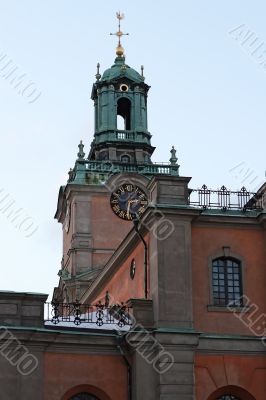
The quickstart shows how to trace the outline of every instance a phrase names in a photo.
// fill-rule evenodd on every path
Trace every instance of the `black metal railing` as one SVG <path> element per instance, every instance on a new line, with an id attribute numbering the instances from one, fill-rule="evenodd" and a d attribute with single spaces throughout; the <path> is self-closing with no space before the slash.
<path id="1" fill-rule="evenodd" d="M 132 320 L 130 316 L 130 308 L 123 303 L 119 304 L 109 305 L 99 302 L 94 305 L 84 304 L 78 302 L 70 303 L 57 302 L 55 301 L 50 303 L 45 303 L 45 322 L 49 322 L 54 325 L 68 323 L 78 326 L 83 323 L 94 324 L 100 327 L 104 325 L 113 324 L 121 328 L 125 326 L 132 326 Z"/>
<path id="2" fill-rule="evenodd" d="M 223 186 L 218 190 L 214 190 L 208 189 L 206 185 L 203 185 L 201 189 L 191 190 L 189 200 L 189 204 L 193 206 L 200 207 L 204 209 L 220 209 L 224 211 L 229 210 L 240 210 L 244 211 L 246 210 L 263 209 L 263 197 L 258 197 L 256 193 L 250 192 L 243 186 L 239 191 L 232 191 Z"/>

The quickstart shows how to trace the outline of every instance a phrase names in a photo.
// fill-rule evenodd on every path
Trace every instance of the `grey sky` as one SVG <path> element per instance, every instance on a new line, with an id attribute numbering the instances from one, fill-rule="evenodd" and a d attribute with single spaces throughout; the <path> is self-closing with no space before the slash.
<path id="1" fill-rule="evenodd" d="M 169 161 L 171 145 L 176 145 L 181 175 L 193 177 L 190 187 L 197 188 L 204 183 L 215 189 L 224 184 L 234 190 L 244 185 L 253 190 L 264 178 L 266 107 L 266 69 L 260 57 L 266 48 L 263 44 L 256 54 L 252 54 L 251 42 L 257 38 L 257 45 L 266 42 L 265 14 L 266 4 L 261 1 L 203 1 L 150 0 L 129 2 L 115 0 L 103 2 L 59 0 L 33 0 L 0 2 L 0 108 L 1 112 L 0 127 L 1 173 L 0 188 L 33 218 L 38 229 L 31 237 L 26 238 L 24 232 L 15 228 L 6 215 L 0 212 L 1 270 L 1 289 L 52 293 L 53 286 L 57 285 L 61 256 L 61 228 L 53 218 L 56 208 L 59 186 L 66 183 L 68 169 L 74 165 L 79 140 L 83 138 L 87 154 L 93 134 L 93 104 L 90 98 L 91 86 L 95 79 L 97 61 L 101 63 L 101 72 L 112 64 L 115 57 L 116 39 L 108 34 L 117 30 L 115 14 L 119 9 L 127 15 L 121 28 L 131 35 L 123 39 L 127 63 L 138 70 L 143 63 L 146 81 L 151 87 L 149 98 L 149 129 L 153 136 L 153 143 L 157 148 L 152 160 L 162 162 Z M 42 95 L 31 105 L 26 95 L 22 96 L 3 75 L 1 55 L 12 61 L 19 75 L 26 74 L 28 81 L 35 83 L 36 93 Z M 240 39 L 240 32 L 228 33 L 242 24 L 246 25 Z M 241 45 L 249 30 L 253 35 L 248 43 Z"/>

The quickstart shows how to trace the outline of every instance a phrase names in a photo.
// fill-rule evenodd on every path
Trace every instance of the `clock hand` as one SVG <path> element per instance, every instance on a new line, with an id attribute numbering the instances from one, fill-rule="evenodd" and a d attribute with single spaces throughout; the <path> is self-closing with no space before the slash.
<path id="1" fill-rule="evenodd" d="M 127 212 L 127 217 L 129 217 L 129 213 L 130 209 L 132 203 L 138 203 L 141 201 L 138 199 L 133 199 L 128 201 Z"/>
<path id="2" fill-rule="evenodd" d="M 129 219 L 129 215 L 130 205 L 131 201 L 128 201 L 127 212 L 127 216 Z"/>

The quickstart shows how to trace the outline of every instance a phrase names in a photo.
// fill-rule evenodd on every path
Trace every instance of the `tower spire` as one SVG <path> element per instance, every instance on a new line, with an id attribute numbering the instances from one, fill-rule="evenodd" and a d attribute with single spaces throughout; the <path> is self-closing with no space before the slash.
<path id="1" fill-rule="evenodd" d="M 121 44 L 121 37 L 124 36 L 129 35 L 129 33 L 123 33 L 121 30 L 121 20 L 125 17 L 120 11 L 116 13 L 116 16 L 118 20 L 118 31 L 115 33 L 110 33 L 110 35 L 114 35 L 118 37 L 118 44 L 116 49 L 116 53 L 118 57 L 124 57 L 124 49 Z"/>

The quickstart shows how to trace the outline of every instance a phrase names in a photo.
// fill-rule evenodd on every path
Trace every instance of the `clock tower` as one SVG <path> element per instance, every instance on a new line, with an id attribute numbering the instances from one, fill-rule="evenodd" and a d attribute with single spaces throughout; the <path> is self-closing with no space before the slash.
<path id="1" fill-rule="evenodd" d="M 84 143 L 80 142 L 75 167 L 69 171 L 68 183 L 60 188 L 57 209 L 55 217 L 63 226 L 63 255 L 60 269 L 58 273 L 60 280 L 59 285 L 54 292 L 54 298 L 63 301 L 74 301 L 80 298 L 84 292 L 95 279 L 128 232 L 132 229 L 131 212 L 142 214 L 150 201 L 149 191 L 147 187 L 152 177 L 158 174 L 163 174 L 178 176 L 178 169 L 177 158 L 172 156 L 169 164 L 156 164 L 152 162 L 151 157 L 155 149 L 151 144 L 151 135 L 148 130 L 147 113 L 147 100 L 149 87 L 145 82 L 143 65 L 139 72 L 127 65 L 121 41 L 123 34 L 120 27 L 120 23 L 123 16 L 119 12 L 117 16 L 119 23 L 118 32 L 114 33 L 118 38 L 118 42 L 114 64 L 101 75 L 99 63 L 97 67 L 96 80 L 92 88 L 91 98 L 94 102 L 95 116 L 95 126 L 93 138 L 87 158 L 84 149 Z"/>

